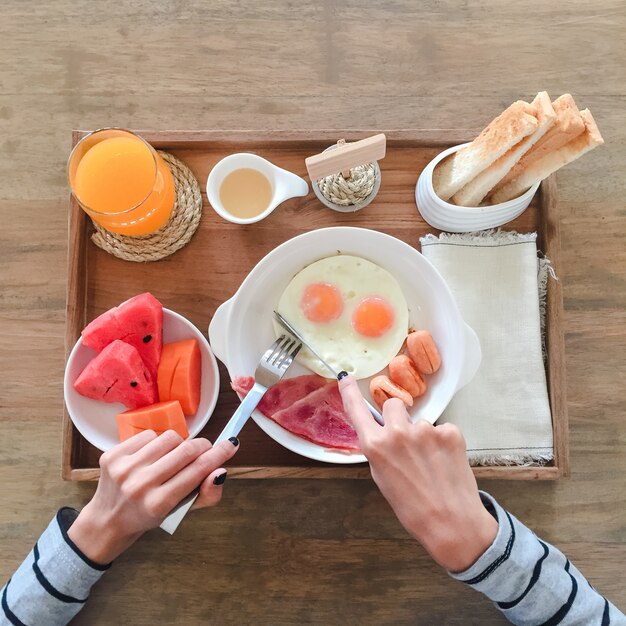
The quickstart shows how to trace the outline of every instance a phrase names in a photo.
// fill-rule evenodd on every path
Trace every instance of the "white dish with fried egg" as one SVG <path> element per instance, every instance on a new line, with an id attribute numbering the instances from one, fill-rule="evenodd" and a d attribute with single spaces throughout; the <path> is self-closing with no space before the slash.
<path id="1" fill-rule="evenodd" d="M 330 323 L 344 324 L 342 338 L 349 337 L 342 350 L 325 356 L 341 355 L 348 367 L 355 368 L 363 394 L 369 399 L 369 378 L 386 366 L 402 344 L 392 332 L 388 353 L 380 345 L 376 355 L 380 369 L 370 373 L 374 360 L 359 361 L 358 350 L 364 348 L 353 325 L 356 306 L 369 298 L 382 297 L 392 309 L 392 316 L 404 339 L 409 328 L 427 329 L 433 336 L 441 354 L 441 367 L 429 380 L 428 390 L 409 411 L 413 420 L 422 419 L 435 423 L 458 389 L 471 380 L 478 368 L 481 356 L 479 343 L 475 334 L 463 321 L 453 296 L 437 270 L 415 249 L 394 237 L 367 229 L 339 227 L 312 231 L 291 239 L 275 249 L 260 261 L 245 279 L 235 295 L 218 308 L 209 327 L 209 340 L 216 355 L 227 366 L 231 379 L 253 372 L 259 358 L 276 337 L 272 312 L 276 307 L 288 317 L 288 311 L 281 307 L 281 299 L 300 272 L 305 278 L 289 299 L 292 317 L 301 308 L 303 291 L 310 285 L 330 285 L 339 292 L 342 306 L 334 308 L 330 297 L 331 317 L 341 311 Z M 366 460 L 362 454 L 347 454 L 324 447 L 292 434 L 256 410 L 251 416 L 269 436 L 290 450 L 311 459 L 333 463 L 358 463 Z M 344 262 L 349 257 L 362 260 L 366 269 L 371 263 L 381 269 L 387 281 L 368 280 L 367 274 L 360 274 L 351 281 L 347 275 L 354 271 L 356 261 Z M 315 326 L 315 338 L 294 319 L 290 319 L 318 351 L 331 345 L 321 323 Z M 291 377 L 316 371 L 325 376 L 330 375 L 304 355 L 303 359 L 310 367 L 295 362 L 286 376 Z M 333 258 L 342 259 L 334 268 L 350 267 L 344 278 L 338 279 L 336 273 L 325 274 L 323 268 L 333 267 Z M 400 296 L 394 290 L 382 292 L 380 288 L 396 283 Z M 313 265 L 322 259 L 331 259 L 318 266 Z M 374 326 L 381 321 L 374 315 Z M 310 275 L 302 271 L 310 267 Z"/>
<path id="2" fill-rule="evenodd" d="M 367 259 L 349 254 L 335 254 L 308 264 L 289 282 L 279 299 L 276 310 L 287 318 L 306 340 L 336 372 L 345 370 L 359 379 L 371 377 L 383 369 L 400 350 L 408 332 L 408 307 L 400 285 L 388 271 Z M 329 372 L 317 358 L 304 348 L 298 355 L 298 361 L 317 374 L 328 378 Z M 277 337 L 284 332 L 275 319 L 273 323 Z"/>

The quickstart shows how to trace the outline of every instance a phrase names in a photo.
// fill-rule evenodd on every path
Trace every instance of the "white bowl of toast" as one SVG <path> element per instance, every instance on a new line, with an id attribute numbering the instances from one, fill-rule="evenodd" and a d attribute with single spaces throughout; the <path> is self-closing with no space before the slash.
<path id="1" fill-rule="evenodd" d="M 421 173 L 416 186 L 416 203 L 423 218 L 431 225 L 439 229 L 454 232 L 467 232 L 497 227 L 515 219 L 528 207 L 542 180 L 557 170 L 604 142 L 589 109 L 579 111 L 571 94 L 564 94 L 552 103 L 546 91 L 537 94 L 532 102 L 516 101 L 486 127 L 474 141 L 447 149 L 432 160 Z"/>

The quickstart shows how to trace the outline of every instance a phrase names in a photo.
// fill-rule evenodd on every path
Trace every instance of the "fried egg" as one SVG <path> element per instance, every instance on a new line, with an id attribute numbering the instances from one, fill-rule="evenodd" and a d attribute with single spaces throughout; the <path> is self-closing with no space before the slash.
<path id="1" fill-rule="evenodd" d="M 337 371 L 345 370 L 360 379 L 369 377 L 386 367 L 402 346 L 408 331 L 408 308 L 399 284 L 389 272 L 365 259 L 347 255 L 337 255 L 314 262 L 295 275 L 282 294 L 276 309 L 298 330 L 306 341 Z M 307 350 L 303 348 L 297 358 L 303 365 L 322 376 L 330 377 L 329 371 Z M 284 332 L 278 324 L 273 322 L 278 336 Z"/>

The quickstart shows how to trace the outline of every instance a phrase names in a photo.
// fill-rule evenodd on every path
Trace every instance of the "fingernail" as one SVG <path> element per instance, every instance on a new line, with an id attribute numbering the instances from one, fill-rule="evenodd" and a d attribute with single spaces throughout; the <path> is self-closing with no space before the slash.
<path id="1" fill-rule="evenodd" d="M 239 445 L 239 441 L 237 437 L 230 437 L 229 440 L 232 444 L 232 445 L 236 447 Z"/>
<path id="2" fill-rule="evenodd" d="M 217 486 L 224 484 L 225 481 L 227 477 L 227 472 L 225 472 L 215 477 L 214 481 L 214 485 L 219 485 Z"/>
<path id="3" fill-rule="evenodd" d="M 348 373 L 345 371 L 341 371 L 337 376 L 337 380 L 339 381 L 348 376 Z"/>

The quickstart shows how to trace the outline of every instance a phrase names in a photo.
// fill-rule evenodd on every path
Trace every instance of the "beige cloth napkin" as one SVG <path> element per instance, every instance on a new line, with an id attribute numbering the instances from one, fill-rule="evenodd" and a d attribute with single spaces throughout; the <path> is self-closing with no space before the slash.
<path id="1" fill-rule="evenodd" d="M 422 253 L 441 273 L 455 296 L 463 318 L 477 333 L 482 347 L 482 362 L 474 379 L 456 394 L 439 421 L 454 423 L 461 429 L 466 439 L 471 464 L 526 464 L 546 462 L 553 458 L 553 443 L 550 411 L 542 349 L 542 313 L 544 309 L 548 273 L 551 268 L 547 259 L 538 259 L 535 233 L 523 234 L 499 231 L 486 231 L 482 233 L 431 235 L 421 238 Z"/>

